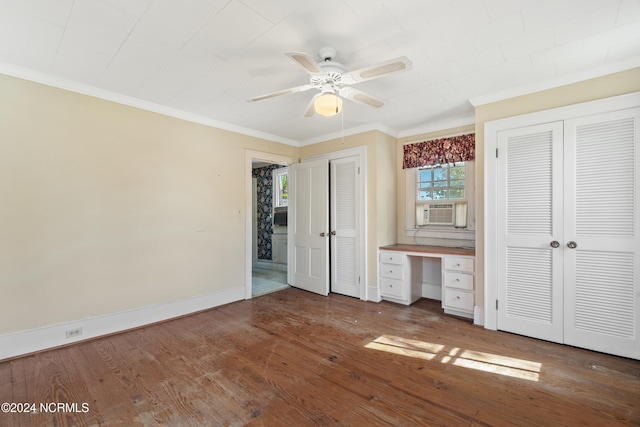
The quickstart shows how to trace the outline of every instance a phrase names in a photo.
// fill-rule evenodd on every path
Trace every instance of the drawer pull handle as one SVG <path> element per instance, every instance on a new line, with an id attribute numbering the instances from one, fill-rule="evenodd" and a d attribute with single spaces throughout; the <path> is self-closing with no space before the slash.
<path id="1" fill-rule="evenodd" d="M 460 300 L 460 296 L 456 296 L 456 299 L 459 300 Z"/>
<path id="2" fill-rule="evenodd" d="M 460 264 L 458 263 L 457 262 L 456 267 L 460 267 Z"/>
<path id="3" fill-rule="evenodd" d="M 460 282 L 460 279 L 458 278 L 456 278 L 456 282 Z"/>

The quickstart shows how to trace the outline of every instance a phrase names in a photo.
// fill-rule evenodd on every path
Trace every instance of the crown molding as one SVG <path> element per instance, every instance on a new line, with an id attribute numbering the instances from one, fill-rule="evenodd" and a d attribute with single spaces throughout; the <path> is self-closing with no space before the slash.
<path id="1" fill-rule="evenodd" d="M 633 59 L 609 64 L 587 71 L 550 79 L 537 83 L 505 90 L 470 98 L 469 102 L 475 107 L 512 98 L 551 89 L 576 83 L 635 68 L 640 67 L 640 58 Z"/>
<path id="2" fill-rule="evenodd" d="M 430 122 L 422 126 L 410 129 L 404 130 L 399 133 L 398 138 L 405 138 L 427 133 L 445 130 L 475 124 L 475 115 L 470 115 L 472 116 L 457 117 L 449 119 L 445 121 Z"/>
<path id="3" fill-rule="evenodd" d="M 370 124 L 343 130 L 304 140 L 300 142 L 299 147 L 311 145 L 335 139 L 341 139 L 341 138 L 355 135 L 371 131 L 379 131 L 387 134 L 395 138 L 398 138 L 398 132 L 389 127 L 379 123 L 373 123 L 375 124 Z"/>
<path id="4" fill-rule="evenodd" d="M 124 105 L 203 125 L 210 127 L 242 134 L 248 136 L 298 147 L 298 141 L 219 121 L 203 116 L 136 98 L 127 96 L 86 84 L 76 82 L 37 71 L 0 62 L 0 74 L 6 75 L 61 89 Z"/>

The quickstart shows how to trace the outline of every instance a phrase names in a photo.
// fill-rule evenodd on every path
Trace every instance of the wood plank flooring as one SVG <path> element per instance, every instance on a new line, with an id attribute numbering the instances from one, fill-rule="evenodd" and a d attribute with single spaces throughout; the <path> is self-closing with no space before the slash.
<path id="1" fill-rule="evenodd" d="M 410 307 L 384 302 L 377 304 L 333 294 L 326 298 L 291 288 L 247 301 L 238 302 L 168 322 L 0 363 L 0 403 L 75 404 L 51 412 L 0 413 L 0 426 L 217 426 L 226 425 L 279 426 L 352 425 L 356 426 L 465 425 L 529 426 L 564 425 L 640 425 L 640 362 L 500 332 L 487 331 L 462 319 L 444 315 L 437 302 L 422 299 Z"/>

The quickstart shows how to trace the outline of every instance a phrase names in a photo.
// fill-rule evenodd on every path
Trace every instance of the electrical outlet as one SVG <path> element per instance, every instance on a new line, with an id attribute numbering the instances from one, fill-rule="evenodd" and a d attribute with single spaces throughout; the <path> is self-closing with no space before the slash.
<path id="1" fill-rule="evenodd" d="M 71 329 L 66 331 L 66 337 L 67 339 L 72 338 L 74 338 L 82 335 L 82 329 L 80 326 L 79 328 Z"/>

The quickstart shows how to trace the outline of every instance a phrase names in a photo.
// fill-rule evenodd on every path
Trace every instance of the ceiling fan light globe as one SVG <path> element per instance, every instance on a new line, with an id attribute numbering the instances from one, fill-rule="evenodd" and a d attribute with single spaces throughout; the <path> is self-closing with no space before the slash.
<path id="1" fill-rule="evenodd" d="M 316 113 L 323 116 L 328 117 L 334 116 L 339 113 L 342 109 L 343 102 L 340 98 L 334 94 L 329 93 L 325 93 L 315 98 L 314 103 L 314 108 Z"/>

